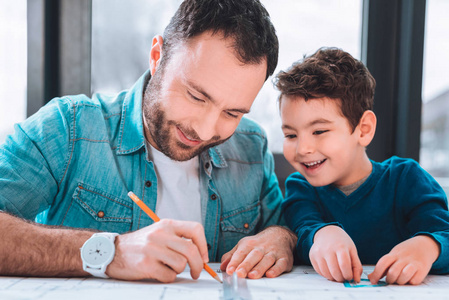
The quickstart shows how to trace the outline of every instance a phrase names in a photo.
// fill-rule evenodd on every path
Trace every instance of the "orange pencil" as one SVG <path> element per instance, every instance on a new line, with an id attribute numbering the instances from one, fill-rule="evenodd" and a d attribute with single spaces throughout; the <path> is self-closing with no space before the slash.
<path id="1" fill-rule="evenodd" d="M 132 192 L 130 191 L 128 195 L 148 216 L 155 222 L 161 221 L 160 220 L 160 219 L 149 207 Z M 204 269 L 216 280 L 221 283 L 223 283 L 219 276 L 205 263 L 204 264 Z"/>

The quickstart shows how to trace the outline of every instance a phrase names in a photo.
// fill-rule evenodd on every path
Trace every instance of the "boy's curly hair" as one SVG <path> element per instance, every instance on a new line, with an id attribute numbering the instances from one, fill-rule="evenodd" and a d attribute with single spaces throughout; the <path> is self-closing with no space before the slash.
<path id="1" fill-rule="evenodd" d="M 364 112 L 373 109 L 374 93 L 376 83 L 375 80 L 363 63 L 352 57 L 349 53 L 337 48 L 320 48 L 317 52 L 295 63 L 286 71 L 282 71 L 278 73 L 275 79 L 275 85 L 280 92 L 279 103 L 283 95 L 304 98 L 306 102 L 310 99 L 326 97 L 340 102 L 341 111 L 344 117 L 346 117 L 354 132 Z"/>

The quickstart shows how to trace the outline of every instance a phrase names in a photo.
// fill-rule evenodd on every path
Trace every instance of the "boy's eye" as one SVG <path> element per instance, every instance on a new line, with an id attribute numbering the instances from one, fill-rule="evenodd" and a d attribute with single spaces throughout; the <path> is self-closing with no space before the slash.
<path id="1" fill-rule="evenodd" d="M 286 134 L 285 133 L 284 138 L 288 139 L 292 139 L 296 138 L 296 135 L 294 134 Z"/>
<path id="2" fill-rule="evenodd" d="M 316 130 L 318 131 L 314 131 L 313 134 L 314 135 L 320 135 L 324 133 L 330 131 L 328 130 Z"/>

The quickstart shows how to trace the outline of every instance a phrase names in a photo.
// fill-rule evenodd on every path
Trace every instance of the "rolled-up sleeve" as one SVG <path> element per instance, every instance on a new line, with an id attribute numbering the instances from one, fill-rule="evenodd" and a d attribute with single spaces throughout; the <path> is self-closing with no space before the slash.
<path id="1" fill-rule="evenodd" d="M 6 139 L 5 143 L 0 146 L 0 210 L 26 219 L 33 220 L 37 214 L 43 211 L 50 206 L 58 190 L 58 183 L 64 175 L 65 166 L 68 160 L 70 142 L 70 128 L 67 118 L 70 118 L 71 105 L 68 99 L 55 99 L 45 106 L 34 115 L 23 122 L 15 125 L 15 132 Z"/>

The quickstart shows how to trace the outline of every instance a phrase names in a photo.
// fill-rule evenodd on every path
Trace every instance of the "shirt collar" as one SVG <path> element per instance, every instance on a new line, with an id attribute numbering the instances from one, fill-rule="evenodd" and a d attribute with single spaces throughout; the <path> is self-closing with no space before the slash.
<path id="1" fill-rule="evenodd" d="M 117 154 L 127 154 L 135 152 L 144 147 L 144 136 L 142 114 L 143 93 L 146 86 L 151 77 L 149 70 L 147 70 L 126 94 L 123 104 L 119 136 L 119 141 L 117 150 Z"/>
<path id="2" fill-rule="evenodd" d="M 211 159 L 211 160 L 215 167 L 217 167 L 222 168 L 227 167 L 227 163 L 220 150 L 219 146 L 214 146 L 216 147 L 213 147 L 208 150 L 209 156 Z"/>

